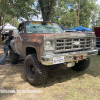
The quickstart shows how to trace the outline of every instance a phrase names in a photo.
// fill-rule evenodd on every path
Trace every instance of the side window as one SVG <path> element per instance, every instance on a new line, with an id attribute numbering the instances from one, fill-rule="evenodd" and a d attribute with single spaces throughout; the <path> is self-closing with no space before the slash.
<path id="1" fill-rule="evenodd" d="M 24 23 L 22 24 L 20 24 L 18 28 L 19 32 L 20 35 L 24 34 Z"/>

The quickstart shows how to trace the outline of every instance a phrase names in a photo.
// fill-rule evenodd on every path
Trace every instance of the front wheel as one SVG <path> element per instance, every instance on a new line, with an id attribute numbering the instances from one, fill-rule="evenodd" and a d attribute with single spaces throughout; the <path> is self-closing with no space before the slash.
<path id="1" fill-rule="evenodd" d="M 74 65 L 76 66 L 71 67 L 73 70 L 78 71 L 83 71 L 88 68 L 88 67 L 90 63 L 90 58 L 87 58 L 87 59 L 80 61 L 79 62 Z"/>
<path id="2" fill-rule="evenodd" d="M 33 85 L 37 85 L 42 83 L 43 82 L 47 79 L 48 69 L 48 68 L 40 63 L 37 58 L 36 54 L 31 54 L 33 55 L 28 55 L 25 60 L 24 64 L 25 68 L 25 75 L 29 83 Z"/>

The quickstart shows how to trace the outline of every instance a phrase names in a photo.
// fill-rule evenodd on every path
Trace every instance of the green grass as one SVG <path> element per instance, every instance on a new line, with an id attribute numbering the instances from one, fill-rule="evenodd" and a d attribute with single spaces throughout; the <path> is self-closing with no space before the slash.
<path id="1" fill-rule="evenodd" d="M 41 90 L 44 92 L 42 93 L 25 93 L 5 94 L 0 94 L 0 100 L 100 100 L 100 55 L 96 55 L 91 57 L 91 61 L 90 65 L 85 71 L 79 72 L 77 72 L 70 69 L 72 68 L 61 67 L 57 69 L 51 70 L 49 71 L 49 75 L 47 81 L 44 83 L 40 85 L 35 87 L 35 86 L 30 85 L 26 80 L 24 74 L 24 68 L 23 63 L 21 64 L 14 65 L 8 64 L 1 67 L 0 68 L 0 89 L 13 90 Z"/>

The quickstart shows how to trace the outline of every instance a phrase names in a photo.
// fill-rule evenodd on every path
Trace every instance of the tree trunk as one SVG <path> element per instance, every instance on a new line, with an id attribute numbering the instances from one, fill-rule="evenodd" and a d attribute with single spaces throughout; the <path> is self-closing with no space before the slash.
<path id="1" fill-rule="evenodd" d="M 15 20 L 16 19 L 12 18 L 12 26 L 15 26 Z"/>
<path id="2" fill-rule="evenodd" d="M 79 0 L 78 11 L 78 17 L 77 26 L 79 26 L 79 20 L 80 8 L 80 0 Z"/>
<path id="3" fill-rule="evenodd" d="M 56 2 L 56 0 L 52 0 L 47 2 L 44 0 L 44 3 L 42 0 L 38 0 L 38 2 L 40 6 L 42 14 L 43 21 L 50 21 L 52 9 Z"/>

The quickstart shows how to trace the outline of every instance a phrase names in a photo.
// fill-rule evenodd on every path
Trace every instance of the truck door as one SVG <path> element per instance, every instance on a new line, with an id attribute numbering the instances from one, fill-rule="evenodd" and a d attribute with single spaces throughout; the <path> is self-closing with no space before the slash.
<path id="1" fill-rule="evenodd" d="M 22 45 L 24 33 L 24 23 L 21 23 L 18 28 L 19 32 L 19 36 L 21 37 L 17 37 L 16 43 L 15 46 L 17 50 L 17 53 L 21 56 L 23 56 L 23 49 Z"/>

